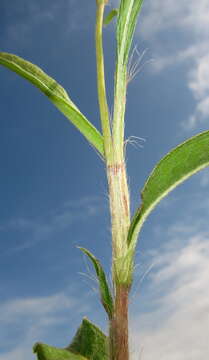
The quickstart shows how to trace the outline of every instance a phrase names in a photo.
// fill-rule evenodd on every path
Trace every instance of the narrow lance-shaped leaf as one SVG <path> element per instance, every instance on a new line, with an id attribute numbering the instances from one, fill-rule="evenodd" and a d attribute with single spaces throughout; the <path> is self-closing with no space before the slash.
<path id="1" fill-rule="evenodd" d="M 105 18 L 103 22 L 104 26 L 106 26 L 113 20 L 116 15 L 117 17 L 118 11 L 118 9 L 112 9 Z"/>
<path id="2" fill-rule="evenodd" d="M 160 201 L 162 199 L 178 185 L 194 174 L 203 169 L 209 165 L 209 131 L 205 131 L 187 140 L 169 152 L 156 166 L 148 178 L 141 193 L 142 201 L 141 205 L 133 217 L 128 236 L 128 243 L 130 248 L 134 249 L 136 245 L 139 232 L 144 222 L 149 214 Z"/>
<path id="3" fill-rule="evenodd" d="M 37 66 L 15 55 L 7 53 L 0 52 L 0 64 L 6 67 L 15 72 L 19 75 L 26 79 L 41 90 L 51 101 L 77 128 L 86 138 L 97 150 L 102 156 L 104 155 L 103 140 L 102 136 L 96 128 L 92 125 L 71 100 L 63 87 L 50 77 Z"/>
<path id="4" fill-rule="evenodd" d="M 81 247 L 77 247 L 82 251 L 89 257 L 93 264 L 98 278 L 99 283 L 99 287 L 100 291 L 101 301 L 110 319 L 112 318 L 113 312 L 113 302 L 112 295 L 109 288 L 104 271 L 98 259 L 86 249 Z"/>

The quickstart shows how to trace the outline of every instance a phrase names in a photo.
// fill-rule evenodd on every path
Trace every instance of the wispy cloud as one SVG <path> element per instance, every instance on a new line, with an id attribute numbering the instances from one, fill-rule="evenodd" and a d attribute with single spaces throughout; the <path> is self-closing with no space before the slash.
<path id="1" fill-rule="evenodd" d="M 189 79 L 188 85 L 192 92 L 197 102 L 195 112 L 190 118 L 188 122 L 188 126 L 194 127 L 196 123 L 209 117 L 209 45 L 208 47 L 208 54 L 198 57 L 194 66 L 189 72 L 188 81 Z"/>
<path id="2" fill-rule="evenodd" d="M 91 8 L 88 4 L 80 6 L 78 6 L 76 0 L 61 1 L 57 2 L 45 1 L 44 2 L 39 0 L 35 2 L 32 2 L 25 0 L 20 1 L 14 0 L 11 4 L 9 2 L 4 8 L 3 4 L 5 22 L 5 26 L 4 30 L 5 34 L 9 39 L 14 41 L 18 44 L 24 43 L 25 44 L 30 43 L 32 35 L 36 33 L 36 28 L 45 25 L 46 23 L 53 24 L 53 28 L 54 34 L 61 29 L 64 37 L 67 36 L 69 37 L 72 31 L 83 29 L 88 23 L 85 19 L 92 17 Z"/>
<path id="3" fill-rule="evenodd" d="M 190 229 L 186 226 L 183 232 L 179 230 L 177 225 L 176 230 L 173 228 L 168 239 L 168 243 L 158 250 L 150 254 L 156 264 L 154 269 L 149 276 L 149 284 L 146 296 L 142 298 L 141 308 L 147 308 L 147 302 L 149 302 L 148 310 L 137 317 L 136 314 L 132 320 L 132 344 L 134 349 L 132 352 L 132 359 L 137 360 L 150 360 L 154 358 L 164 360 L 187 360 L 206 359 L 209 355 L 208 333 L 209 317 L 209 233 L 203 233 L 199 232 L 194 235 L 190 235 Z M 181 228 L 183 231 L 183 226 L 181 223 Z M 140 296 L 138 299 L 140 305 Z"/>
<path id="4" fill-rule="evenodd" d="M 16 235 L 21 235 L 21 240 L 15 243 L 11 243 L 7 250 L 3 252 L 3 256 L 12 254 L 26 249 L 36 245 L 41 241 L 46 240 L 53 234 L 57 234 L 73 225 L 73 224 L 86 222 L 95 217 L 100 216 L 104 209 L 104 202 L 102 198 L 95 196 L 87 196 L 75 201 L 67 201 L 59 208 L 41 218 L 36 218 L 20 217 L 18 216 L 11 219 L 5 223 L 0 224 L 0 228 L 1 236 L 3 236 L 4 232 L 10 232 L 15 231 Z"/>
<path id="5" fill-rule="evenodd" d="M 186 64 L 185 76 L 187 88 L 191 91 L 196 103 L 194 113 L 182 123 L 183 129 L 190 130 L 196 127 L 201 122 L 208 118 L 209 112 L 209 88 L 208 84 L 209 74 L 209 46 L 208 42 L 209 26 L 209 4 L 207 0 L 194 1 L 196 0 L 189 1 L 185 0 L 178 2 L 171 0 L 158 0 L 154 1 L 146 0 L 144 6 L 144 12 L 138 27 L 140 36 L 150 42 L 154 53 L 155 60 L 153 63 L 152 69 L 158 72 L 164 70 L 167 66 Z M 169 34 L 169 40 L 168 38 L 167 33 Z"/>
<path id="6" fill-rule="evenodd" d="M 140 28 L 142 33 L 145 38 L 149 38 L 154 36 L 158 36 L 158 33 L 168 29 L 175 28 L 191 31 L 192 27 L 192 35 L 204 34 L 204 38 L 206 38 L 209 27 L 208 19 L 209 17 L 209 5 L 207 0 L 200 0 L 198 3 L 194 0 L 188 2 L 187 0 L 183 0 L 180 2 L 175 2 L 171 0 L 157 0 L 154 2 L 150 0 L 147 0 L 144 5 L 146 14 L 141 20 Z"/>
<path id="7" fill-rule="evenodd" d="M 13 359 L 20 360 L 24 360 L 32 358 L 32 345 L 38 340 L 46 339 L 50 337 L 54 339 L 56 345 L 56 338 L 60 339 L 62 332 L 62 326 L 69 326 L 71 320 L 72 321 L 71 330 L 75 331 L 73 323 L 74 317 L 78 316 L 82 313 L 84 296 L 81 301 L 80 298 L 70 295 L 68 290 L 49 296 L 41 297 L 23 298 L 19 298 L 0 303 L 0 319 L 3 331 L 0 335 L 1 348 L 0 353 L 0 360 L 8 360 Z M 60 334 L 56 334 L 58 330 Z"/>

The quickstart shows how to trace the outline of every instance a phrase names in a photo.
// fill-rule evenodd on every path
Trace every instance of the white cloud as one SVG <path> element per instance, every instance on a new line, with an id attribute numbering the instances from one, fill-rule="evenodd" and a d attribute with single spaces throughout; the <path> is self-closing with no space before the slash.
<path id="1" fill-rule="evenodd" d="M 150 360 L 154 358 L 164 360 L 188 360 L 207 359 L 209 355 L 208 331 L 209 325 L 209 234 L 199 234 L 192 237 L 186 238 L 185 232 L 183 238 L 179 237 L 175 239 L 168 239 L 170 244 L 161 249 L 155 253 L 155 261 L 157 255 L 157 265 L 149 277 L 151 281 L 149 285 L 151 302 L 151 310 L 133 319 L 132 324 L 133 340 L 135 352 L 133 354 L 132 359 L 139 360 L 140 351 L 143 351 L 140 360 Z M 147 301 L 146 296 L 144 302 L 144 306 Z"/>
<path id="2" fill-rule="evenodd" d="M 197 99 L 201 99 L 203 97 L 208 93 L 209 89 L 209 54 L 197 60 L 196 68 L 191 70 L 189 76 L 189 88 L 193 91 L 195 96 Z"/>
<path id="3" fill-rule="evenodd" d="M 11 300 L 1 304 L 0 319 L 1 323 L 9 323 L 20 319 L 28 316 L 37 318 L 37 316 L 42 316 L 48 314 L 54 313 L 57 311 L 69 308 L 75 304 L 75 300 L 73 300 L 66 296 L 62 293 L 54 295 L 45 297 L 22 298 Z"/>
<path id="4" fill-rule="evenodd" d="M 155 0 L 157 1 L 146 0 L 144 6 L 144 11 L 139 24 L 139 35 L 151 43 L 151 50 L 156 52 L 155 59 L 152 69 L 155 71 L 162 71 L 168 66 L 187 63 L 185 74 L 186 84 L 188 88 L 192 93 L 196 102 L 194 112 L 187 120 L 182 123 L 183 128 L 189 130 L 196 127 L 200 123 L 207 119 L 209 115 L 209 47 L 208 39 L 209 31 L 209 4 L 208 0 L 190 0 L 177 1 L 169 0 Z M 170 41 L 164 39 L 168 30 L 170 35 Z"/>
<path id="5" fill-rule="evenodd" d="M 188 86 L 191 90 L 197 102 L 194 114 L 191 117 L 188 123 L 188 127 L 193 127 L 200 121 L 209 118 L 209 47 L 208 49 L 208 54 L 198 58 L 197 59 L 193 68 L 189 71 L 188 78 Z"/>
<path id="6" fill-rule="evenodd" d="M 80 297 L 75 295 L 69 295 L 69 289 L 65 289 L 65 291 L 48 296 L 42 297 L 19 298 L 0 302 L 0 320 L 1 324 L 0 339 L 1 346 L 0 353 L 0 360 L 10 360 L 14 359 L 19 360 L 26 360 L 34 358 L 32 352 L 32 346 L 38 341 L 45 339 L 46 343 L 49 337 L 53 344 L 59 346 L 60 340 L 62 336 L 62 327 L 64 329 L 70 326 L 71 337 L 73 336 L 75 331 L 74 326 L 75 320 L 82 315 L 84 310 L 83 301 L 85 304 L 85 312 L 90 310 L 87 299 L 90 295 Z M 70 294 L 72 294 L 72 286 L 70 289 Z M 67 334 L 63 334 L 65 338 Z"/>
<path id="7" fill-rule="evenodd" d="M 78 305 L 78 301 L 71 297 L 63 293 L 58 293 L 54 295 L 44 297 L 22 298 L 15 299 L 0 303 L 0 320 L 3 330 L 0 334 L 0 341 L 3 345 L 0 350 L 3 351 L 6 349 L 4 353 L 0 353 L 0 360 L 11 360 L 9 359 L 24 360 L 32 357 L 32 345 L 43 336 L 50 331 L 50 326 L 65 322 L 66 316 L 66 311 L 73 309 L 75 310 Z"/>
<path id="8" fill-rule="evenodd" d="M 150 0 L 146 0 L 144 6 L 146 11 L 140 22 L 140 31 L 144 38 L 149 38 L 157 35 L 159 32 L 167 30 L 169 28 L 180 28 L 184 30 L 189 30 L 195 35 L 204 34 L 204 37 L 206 37 L 209 30 L 209 4 L 207 0 L 199 0 L 198 2 L 194 0 L 189 1 L 187 0 L 183 0 L 180 2 L 176 2 L 172 0 L 158 0 L 154 1 Z"/>

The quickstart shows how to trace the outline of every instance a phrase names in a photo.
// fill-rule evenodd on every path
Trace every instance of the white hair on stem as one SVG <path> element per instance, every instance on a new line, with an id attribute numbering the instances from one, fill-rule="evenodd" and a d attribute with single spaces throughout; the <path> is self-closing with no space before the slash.
<path id="1" fill-rule="evenodd" d="M 138 142 L 142 141 L 140 142 L 144 142 L 147 140 L 141 137 L 135 136 L 131 136 L 124 142 L 127 144 L 129 143 L 137 147 L 143 148 L 142 147 L 144 146 Z"/>
<path id="2" fill-rule="evenodd" d="M 129 144 L 133 145 L 136 149 L 139 148 L 143 148 L 143 144 L 141 143 L 143 143 L 147 140 L 141 137 L 133 136 L 129 136 L 131 137 L 127 137 L 129 138 L 125 140 L 124 144 L 125 148 L 125 152 L 126 152 L 126 148 L 128 144 Z"/>
<path id="3" fill-rule="evenodd" d="M 148 49 L 143 50 L 141 53 L 138 50 L 136 45 L 133 49 L 129 58 L 127 69 L 127 86 L 142 69 L 145 65 L 153 61 L 153 59 L 151 59 L 147 60 L 142 63 L 142 61 Z"/>

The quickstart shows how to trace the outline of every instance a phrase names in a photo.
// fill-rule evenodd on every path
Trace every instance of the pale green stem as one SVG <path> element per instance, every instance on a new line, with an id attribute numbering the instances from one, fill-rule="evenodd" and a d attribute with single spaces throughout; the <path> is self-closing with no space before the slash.
<path id="1" fill-rule="evenodd" d="M 125 282 L 127 281 L 124 277 L 125 269 L 121 269 L 121 261 L 117 261 L 127 253 L 127 236 L 130 223 L 130 216 L 129 193 L 128 189 L 125 164 L 123 150 L 123 136 L 124 130 L 120 128 L 119 135 L 115 134 L 112 139 L 110 127 L 108 105 L 107 106 L 104 68 L 103 44 L 102 40 L 103 20 L 104 10 L 107 0 L 97 0 L 96 27 L 95 37 L 96 43 L 97 74 L 98 94 L 100 109 L 101 121 L 104 138 L 104 144 L 107 169 L 107 174 L 109 189 L 109 194 L 110 208 L 112 227 L 113 261 L 113 273 L 114 281 Z M 120 123 L 123 129 L 122 123 L 124 118 L 125 108 L 126 86 L 123 85 L 127 78 L 117 64 L 116 77 L 116 91 L 115 108 L 114 110 L 116 119 L 122 119 L 116 123 Z M 125 88 L 125 93 L 120 98 L 119 94 L 121 95 Z"/>
<path id="2" fill-rule="evenodd" d="M 104 138 L 104 142 L 105 156 L 107 164 L 111 163 L 112 155 L 112 140 L 110 126 L 109 117 L 109 113 L 107 101 L 106 90 L 105 79 L 104 66 L 103 43 L 102 35 L 103 25 L 104 9 L 107 2 L 106 0 L 97 0 L 96 23 L 95 35 L 96 49 L 97 71 L 97 78 L 98 96 L 100 111 L 102 130 Z"/>
<path id="3" fill-rule="evenodd" d="M 114 110 L 116 119 L 121 121 L 116 122 L 122 126 L 119 130 L 119 134 L 115 133 L 112 140 L 109 119 L 109 114 L 106 96 L 102 36 L 104 7 L 108 0 L 96 0 L 97 4 L 96 25 L 96 32 L 95 36 L 96 44 L 97 73 L 98 95 L 99 100 L 101 121 L 104 138 L 104 145 L 107 170 L 107 175 L 109 190 L 109 198 L 111 218 L 112 232 L 113 262 L 113 281 L 115 293 L 114 300 L 114 311 L 112 319 L 110 321 L 109 344 L 109 360 L 129 360 L 128 339 L 128 298 L 130 283 L 127 283 L 127 274 L 129 272 L 124 263 L 123 259 L 127 253 L 127 237 L 130 224 L 130 216 L 129 195 L 123 149 L 123 136 L 124 131 L 122 123 L 125 112 L 125 106 L 126 88 L 124 85 L 125 78 L 118 73 L 118 78 L 115 95 L 116 97 Z M 121 71 L 118 67 L 116 71 Z"/>
<path id="4" fill-rule="evenodd" d="M 124 157 L 124 122 L 126 103 L 127 81 L 127 71 L 125 66 L 121 63 L 117 63 L 116 67 L 115 80 L 114 104 L 113 129 L 113 143 L 116 161 L 120 162 L 123 161 Z"/>

